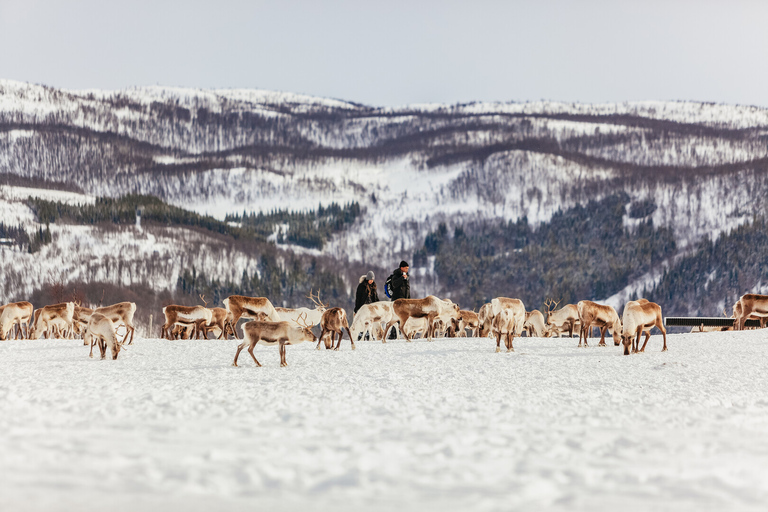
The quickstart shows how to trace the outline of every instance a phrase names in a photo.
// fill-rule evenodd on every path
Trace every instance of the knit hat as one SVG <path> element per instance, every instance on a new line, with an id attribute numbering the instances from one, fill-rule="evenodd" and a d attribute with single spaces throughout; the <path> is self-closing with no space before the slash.
<path id="1" fill-rule="evenodd" d="M 369 271 L 366 275 L 366 280 L 374 280 L 374 273 L 373 271 Z"/>
<path id="2" fill-rule="evenodd" d="M 409 267 L 409 264 L 404 260 L 402 261 L 401 261 L 399 266 L 400 268 L 405 267 Z"/>

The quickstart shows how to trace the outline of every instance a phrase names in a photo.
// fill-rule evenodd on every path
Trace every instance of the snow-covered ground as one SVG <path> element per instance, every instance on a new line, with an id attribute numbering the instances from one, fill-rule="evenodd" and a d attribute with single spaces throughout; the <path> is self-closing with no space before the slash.
<path id="1" fill-rule="evenodd" d="M 80 341 L 0 341 L 0 510 L 8 510 L 351 510 L 763 510 L 768 500 L 768 371 L 768 331 L 669 335 L 669 352 L 661 353 L 661 338 L 654 336 L 644 354 L 624 357 L 616 346 L 579 349 L 575 340 L 517 339 L 515 353 L 495 353 L 492 340 L 480 339 L 378 343 L 361 341 L 353 353 L 346 341 L 341 352 L 317 351 L 309 343 L 286 349 L 289 368 L 280 368 L 277 349 L 257 347 L 260 369 L 243 352 L 239 368 L 230 367 L 237 342 L 139 339 L 115 361 L 90 360 Z"/>

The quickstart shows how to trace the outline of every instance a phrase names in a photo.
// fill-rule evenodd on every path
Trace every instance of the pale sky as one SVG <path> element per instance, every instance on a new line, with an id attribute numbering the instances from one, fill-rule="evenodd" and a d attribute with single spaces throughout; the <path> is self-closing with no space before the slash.
<path id="1" fill-rule="evenodd" d="M 434 102 L 558 100 L 588 102 L 616 102 L 630 100 L 693 100 L 768 106 L 768 1 L 501 1 L 281 1 L 132 1 L 0 0 L 0 77 L 71 89 L 114 89 L 153 84 L 202 88 L 257 88 L 331 97 L 379 106 Z"/>

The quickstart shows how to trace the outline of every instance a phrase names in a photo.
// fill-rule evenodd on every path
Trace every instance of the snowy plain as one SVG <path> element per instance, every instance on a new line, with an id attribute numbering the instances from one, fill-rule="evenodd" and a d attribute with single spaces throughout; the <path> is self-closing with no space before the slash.
<path id="1" fill-rule="evenodd" d="M 244 351 L 236 368 L 230 367 L 238 341 L 171 341 L 140 338 L 114 361 L 91 359 L 79 340 L 0 341 L 0 510 L 371 510 L 763 510 L 768 500 L 768 374 L 768 331 L 759 331 L 669 335 L 667 352 L 661 353 L 661 336 L 653 336 L 644 354 L 623 357 L 618 346 L 577 348 L 577 339 L 516 339 L 514 353 L 496 353 L 493 340 L 479 338 L 387 343 L 359 341 L 354 352 L 346 340 L 340 352 L 316 351 L 311 343 L 287 348 L 288 368 L 280 368 L 277 348 L 256 347 L 255 354 L 264 367 L 257 368 Z"/>

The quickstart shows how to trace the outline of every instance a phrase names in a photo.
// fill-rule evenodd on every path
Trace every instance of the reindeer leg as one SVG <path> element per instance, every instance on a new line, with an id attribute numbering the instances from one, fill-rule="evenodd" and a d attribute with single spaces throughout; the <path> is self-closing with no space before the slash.
<path id="1" fill-rule="evenodd" d="M 320 350 L 321 348 L 321 343 L 323 343 L 323 337 L 325 333 L 326 332 L 324 328 L 321 328 L 321 333 L 318 339 L 318 343 L 316 347 L 316 350 Z"/>
<path id="2" fill-rule="evenodd" d="M 508 333 L 507 335 L 508 339 L 508 343 L 509 343 L 507 352 L 514 352 L 513 341 L 514 337 L 514 333 Z"/>
<path id="3" fill-rule="evenodd" d="M 501 352 L 500 347 L 501 335 L 501 331 L 497 332 L 497 336 L 496 343 L 497 341 L 496 353 L 497 353 Z"/>
<path id="4" fill-rule="evenodd" d="M 288 366 L 286 360 L 286 352 L 285 343 L 281 342 L 279 348 L 280 355 L 281 361 L 281 367 L 286 367 Z"/>
<path id="5" fill-rule="evenodd" d="M 244 347 L 245 343 L 244 341 L 243 343 L 242 343 L 238 345 L 234 360 L 232 364 L 232 366 L 237 367 L 237 361 L 240 353 Z"/>
<path id="6" fill-rule="evenodd" d="M 260 367 L 262 366 L 256 359 L 254 355 L 253 351 L 256 345 L 256 343 L 251 343 L 248 349 L 248 351 L 254 361 L 256 365 L 256 366 Z"/>
<path id="7" fill-rule="evenodd" d="M 650 331 L 649 329 L 646 333 L 646 337 L 643 344 L 641 350 L 640 348 L 640 352 L 644 352 L 645 348 L 650 337 Z M 638 335 L 638 339 L 639 340 L 639 336 Z M 639 344 L 639 342 L 638 340 L 638 344 Z"/>
<path id="8" fill-rule="evenodd" d="M 350 338 L 351 342 L 351 346 L 352 350 L 354 350 L 356 349 L 355 344 L 350 331 L 348 327 L 345 328 Z"/>
<path id="9" fill-rule="evenodd" d="M 607 330 L 607 325 L 605 326 L 600 328 L 600 330 L 601 338 L 599 343 L 598 346 L 606 346 L 605 341 L 605 334 Z"/>
<path id="10" fill-rule="evenodd" d="M 394 325 L 395 321 L 390 321 L 386 326 L 383 337 L 382 342 L 383 343 L 387 343 L 387 338 L 389 334 L 390 330 L 390 328 Z"/>

